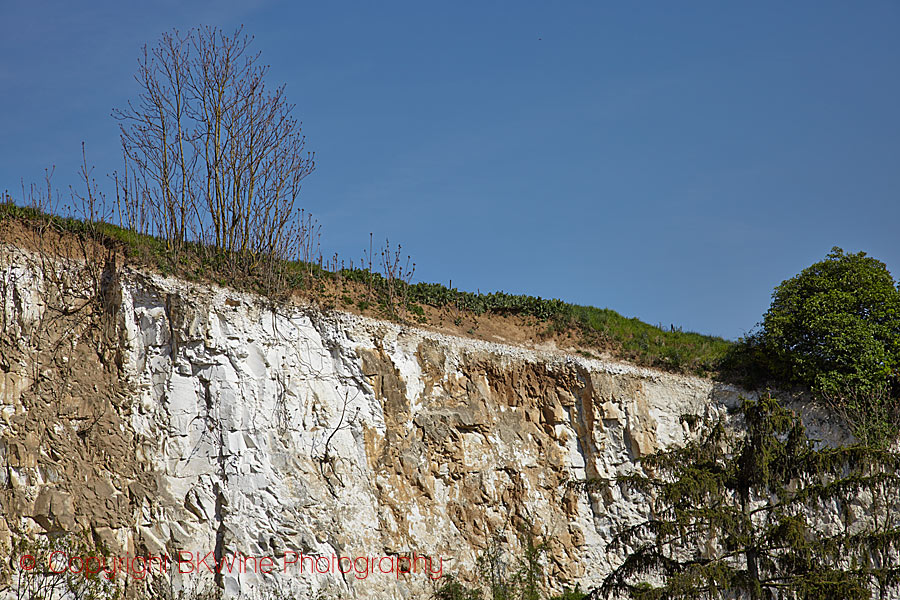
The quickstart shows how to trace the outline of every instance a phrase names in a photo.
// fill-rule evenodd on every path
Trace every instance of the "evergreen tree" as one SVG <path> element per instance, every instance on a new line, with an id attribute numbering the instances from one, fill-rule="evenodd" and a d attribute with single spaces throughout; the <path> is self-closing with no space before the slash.
<path id="1" fill-rule="evenodd" d="M 590 598 L 625 597 L 648 599 L 705 598 L 792 599 L 813 600 L 900 597 L 900 455 L 884 449 L 861 446 L 829 447 L 809 438 L 799 417 L 770 396 L 743 402 L 738 415 L 744 426 L 732 429 L 721 419 L 687 420 L 701 429 L 684 447 L 659 452 L 642 459 L 644 473 L 584 483 L 589 488 L 619 485 L 646 495 L 650 508 L 648 519 L 618 532 L 608 550 L 632 550 Z"/>

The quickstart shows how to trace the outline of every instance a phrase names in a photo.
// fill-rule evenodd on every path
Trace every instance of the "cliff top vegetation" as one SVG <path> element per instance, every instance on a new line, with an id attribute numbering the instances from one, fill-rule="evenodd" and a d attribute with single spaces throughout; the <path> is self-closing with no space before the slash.
<path id="1" fill-rule="evenodd" d="M 388 253 L 398 262 L 398 249 L 386 246 L 373 252 L 376 257 L 349 265 L 317 255 L 295 260 L 283 259 L 248 269 L 207 245 L 189 241 L 176 255 L 168 249 L 164 239 L 105 221 L 61 215 L 35 206 L 24 206 L 8 195 L 0 205 L 0 228 L 2 239 L 35 249 L 43 237 L 62 237 L 98 245 L 115 254 L 122 263 L 197 282 L 205 282 L 259 294 L 277 301 L 288 301 L 292 296 L 316 303 L 325 309 L 338 309 L 484 339 L 522 343 L 554 342 L 557 346 L 590 357 L 606 356 L 664 370 L 708 376 L 715 374 L 733 343 L 722 338 L 684 331 L 674 326 L 651 325 L 636 318 L 627 318 L 610 309 L 576 305 L 559 300 L 497 292 L 486 293 L 463 291 L 436 283 L 413 282 L 392 270 Z"/>

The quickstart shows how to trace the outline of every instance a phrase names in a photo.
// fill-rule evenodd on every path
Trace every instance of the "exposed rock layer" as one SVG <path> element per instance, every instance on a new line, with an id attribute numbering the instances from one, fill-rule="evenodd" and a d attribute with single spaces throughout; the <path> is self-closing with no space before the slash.
<path id="1" fill-rule="evenodd" d="M 190 552 L 194 555 L 271 557 L 278 565 L 274 574 L 226 573 L 214 578 L 227 595 L 266 597 L 264 590 L 378 599 L 426 597 L 433 585 L 426 574 L 299 573 L 299 564 L 282 573 L 283 560 L 296 554 L 380 557 L 417 554 L 432 558 L 432 570 L 472 581 L 476 556 L 498 535 L 514 550 L 525 527 L 549 540 L 548 573 L 554 588 L 579 582 L 585 589 L 598 582 L 621 557 L 607 555 L 606 545 L 617 526 L 640 516 L 642 508 L 615 491 L 590 496 L 572 489 L 566 482 L 631 470 L 637 457 L 683 439 L 682 414 L 716 410 L 737 398 L 737 391 L 703 380 L 599 361 L 457 338 L 341 313 L 266 303 L 257 297 L 110 266 L 95 277 L 67 276 L 82 269 L 75 263 L 47 264 L 15 248 L 5 248 L 0 259 L 3 328 L 0 379 L 0 490 L 0 553 L 7 554 L 18 536 L 84 530 L 115 555 Z M 174 585 L 197 586 L 194 571 L 175 579 Z"/>

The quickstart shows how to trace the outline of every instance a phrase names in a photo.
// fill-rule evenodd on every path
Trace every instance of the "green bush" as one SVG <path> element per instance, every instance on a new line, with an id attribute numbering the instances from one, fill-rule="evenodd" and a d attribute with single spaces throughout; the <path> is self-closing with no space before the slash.
<path id="1" fill-rule="evenodd" d="M 837 246 L 824 260 L 814 264 L 775 288 L 772 303 L 762 322 L 761 341 L 769 357 L 773 371 L 784 379 L 805 385 L 819 392 L 837 394 L 849 387 L 865 392 L 873 391 L 886 384 L 895 385 L 900 377 L 900 291 L 883 263 L 862 253 L 846 254 Z"/>
<path id="2" fill-rule="evenodd" d="M 476 561 L 480 585 L 469 588 L 451 576 L 433 593 L 432 600 L 543 600 L 548 598 L 546 591 L 547 579 L 544 570 L 548 545 L 544 538 L 533 533 L 531 524 L 527 522 L 521 525 L 517 533 L 520 549 L 520 554 L 511 554 L 503 542 L 503 537 L 498 533 L 493 536 Z M 550 600 L 583 600 L 587 596 L 577 586 L 574 590 L 566 588 L 561 596 L 553 596 Z"/>
<path id="3" fill-rule="evenodd" d="M 465 586 L 452 576 L 448 576 L 446 581 L 436 590 L 433 596 L 433 600 L 482 600 L 481 592 L 475 588 L 470 588 Z"/>
<path id="4" fill-rule="evenodd" d="M 584 592 L 580 589 L 580 585 L 576 585 L 575 589 L 565 588 L 562 594 L 557 596 L 553 596 L 550 600 L 585 600 L 588 598 L 588 594 Z"/>
<path id="5" fill-rule="evenodd" d="M 883 263 L 862 253 L 846 254 L 837 247 L 824 259 L 775 287 L 772 303 L 757 331 L 730 348 L 721 370 L 725 377 L 747 387 L 798 385 L 808 388 L 834 412 L 844 419 L 859 442 L 866 445 L 882 446 L 896 439 L 900 426 L 900 291 Z"/>

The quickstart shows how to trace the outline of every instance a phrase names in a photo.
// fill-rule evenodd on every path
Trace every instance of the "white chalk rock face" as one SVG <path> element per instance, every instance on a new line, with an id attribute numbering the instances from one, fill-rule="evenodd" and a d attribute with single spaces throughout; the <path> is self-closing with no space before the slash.
<path id="1" fill-rule="evenodd" d="M 709 381 L 447 336 L 349 315 L 288 306 L 273 307 L 254 297 L 220 289 L 202 288 L 154 276 L 133 274 L 122 281 L 127 349 L 124 369 L 135 393 L 130 426 L 154 446 L 147 457 L 162 483 L 156 506 L 137 525 L 135 548 L 182 555 L 182 580 L 210 576 L 210 563 L 225 594 L 267 598 L 273 589 L 310 596 L 321 592 L 357 598 L 404 598 L 425 596 L 440 576 L 474 577 L 476 557 L 496 533 L 516 548 L 518 528 L 527 523 L 551 541 L 551 573 L 556 584 L 596 584 L 618 558 L 607 555 L 606 546 L 617 525 L 640 516 L 641 508 L 620 497 L 590 498 L 565 486 L 568 481 L 631 470 L 636 457 L 684 438 L 678 415 L 703 409 L 717 392 Z M 419 559 L 407 570 L 404 557 Z"/>
<path id="2" fill-rule="evenodd" d="M 555 591 L 579 582 L 584 590 L 598 583 L 621 558 L 605 548 L 618 527 L 643 517 L 643 506 L 615 490 L 587 495 L 566 484 L 587 478 L 607 477 L 634 469 L 636 458 L 685 439 L 680 414 L 722 410 L 737 400 L 738 391 L 709 381 L 595 360 L 459 338 L 342 313 L 292 305 L 274 305 L 254 296 L 120 268 L 99 283 L 103 302 L 86 307 L 90 317 L 58 331 L 50 326 L 48 307 L 54 300 L 34 258 L 8 248 L 2 256 L 5 341 L 18 347 L 4 368 L 0 455 L 8 465 L 0 482 L 11 491 L 0 522 L 0 543 L 9 551 L 16 534 L 90 530 L 116 556 L 170 556 L 168 585 L 186 592 L 215 584 L 229 598 L 314 597 L 396 599 L 427 597 L 448 574 L 474 583 L 477 556 L 497 537 L 515 553 L 523 527 L 545 537 L 549 545 L 546 572 Z M 70 362 L 49 356 L 40 331 L 72 346 Z M 66 391 L 59 402 L 43 379 Z M 99 334 L 81 323 L 99 323 Z"/>

